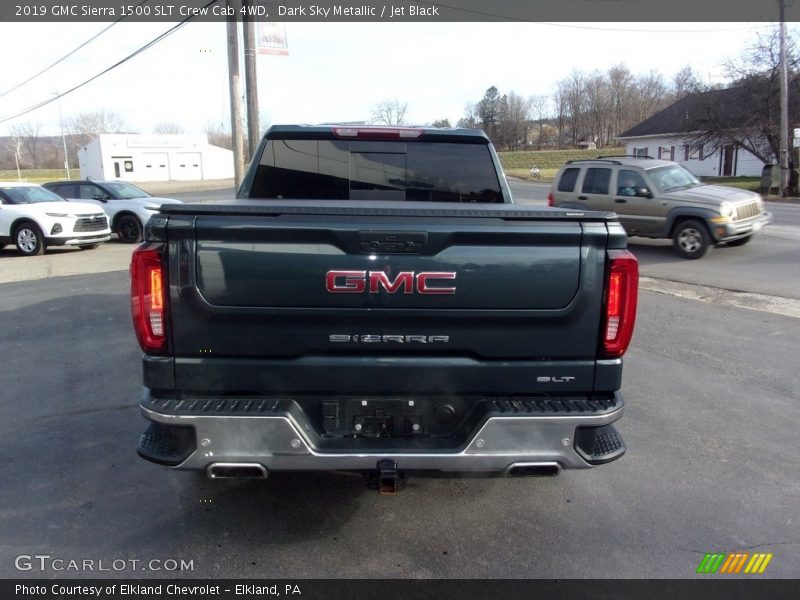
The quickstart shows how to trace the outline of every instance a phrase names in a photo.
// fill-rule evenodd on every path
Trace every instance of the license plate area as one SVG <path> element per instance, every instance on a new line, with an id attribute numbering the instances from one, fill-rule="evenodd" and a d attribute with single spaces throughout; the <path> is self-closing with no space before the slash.
<path id="1" fill-rule="evenodd" d="M 425 435 L 425 420 L 415 400 L 348 400 L 346 404 L 345 426 L 348 434 L 354 437 L 375 438 L 385 438 L 416 437 Z"/>

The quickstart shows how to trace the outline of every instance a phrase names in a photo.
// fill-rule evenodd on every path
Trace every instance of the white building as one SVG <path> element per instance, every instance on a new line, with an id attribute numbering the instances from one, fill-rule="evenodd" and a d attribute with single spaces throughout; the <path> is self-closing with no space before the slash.
<path id="1" fill-rule="evenodd" d="M 160 134 L 101 134 L 77 151 L 81 178 L 99 180 L 156 181 L 184 180 L 225 179 L 234 177 L 234 163 L 232 151 L 208 144 L 206 135 Z"/>
<path id="2" fill-rule="evenodd" d="M 686 96 L 617 137 L 626 144 L 626 154 L 645 156 L 678 162 L 698 176 L 720 177 L 725 176 L 761 176 L 765 163 L 744 148 L 730 144 L 716 144 L 712 147 L 694 142 L 696 138 L 693 125 L 701 116 L 705 106 L 712 102 L 722 106 L 736 104 L 738 109 L 741 105 L 741 88 L 731 88 L 724 90 L 717 90 Z"/>

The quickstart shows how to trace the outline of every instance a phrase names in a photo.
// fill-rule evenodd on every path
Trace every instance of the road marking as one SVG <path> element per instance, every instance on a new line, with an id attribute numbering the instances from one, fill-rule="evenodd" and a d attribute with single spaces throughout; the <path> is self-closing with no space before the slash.
<path id="1" fill-rule="evenodd" d="M 641 277 L 639 281 L 642 290 L 713 304 L 735 307 L 781 315 L 800 319 L 800 300 L 762 294 L 734 291 L 713 287 L 645 277 Z"/>

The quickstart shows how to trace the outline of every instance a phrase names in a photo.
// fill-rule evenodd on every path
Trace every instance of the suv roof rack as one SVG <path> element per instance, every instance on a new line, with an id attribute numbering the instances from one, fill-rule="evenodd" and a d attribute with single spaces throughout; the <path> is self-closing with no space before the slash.
<path id="1" fill-rule="evenodd" d="M 632 158 L 653 159 L 655 158 L 648 155 L 639 155 L 624 154 L 620 155 L 610 155 L 598 156 L 597 159 L 620 158 Z"/>
<path id="2" fill-rule="evenodd" d="M 597 157 L 599 158 L 575 159 L 566 161 L 566 164 L 570 164 L 580 162 L 604 162 L 619 165 L 623 164 L 619 161 L 603 157 Z"/>

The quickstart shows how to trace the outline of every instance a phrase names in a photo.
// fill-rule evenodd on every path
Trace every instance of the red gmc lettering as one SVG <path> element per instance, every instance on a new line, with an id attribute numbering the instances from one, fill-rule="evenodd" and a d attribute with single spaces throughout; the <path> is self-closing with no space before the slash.
<path id="1" fill-rule="evenodd" d="M 455 287 L 431 287 L 428 282 L 432 280 L 453 280 L 457 277 L 455 272 L 422 272 L 417 275 L 417 291 L 421 294 L 445 294 L 450 295 L 455 294 Z"/>
<path id="2" fill-rule="evenodd" d="M 370 293 L 379 293 L 379 285 L 383 287 L 388 293 L 395 293 L 402 287 L 405 294 L 412 294 L 414 285 L 414 272 L 399 272 L 394 282 L 390 282 L 388 276 L 383 272 L 369 271 L 369 283 Z"/>
<path id="3" fill-rule="evenodd" d="M 455 280 L 456 272 L 427 272 L 415 273 L 410 271 L 398 273 L 392 281 L 384 271 L 341 271 L 333 270 L 326 273 L 326 288 L 329 293 L 363 293 L 367 291 L 367 278 L 368 280 L 369 293 L 374 294 L 380 293 L 381 289 L 392 294 L 400 292 L 407 294 L 415 293 L 426 295 L 454 295 L 457 288 L 436 285 L 435 282 L 445 280 Z"/>
<path id="4" fill-rule="evenodd" d="M 365 279 L 366 271 L 329 271 L 326 276 L 326 288 L 328 292 L 337 293 L 360 293 L 364 292 L 366 288 Z"/>

